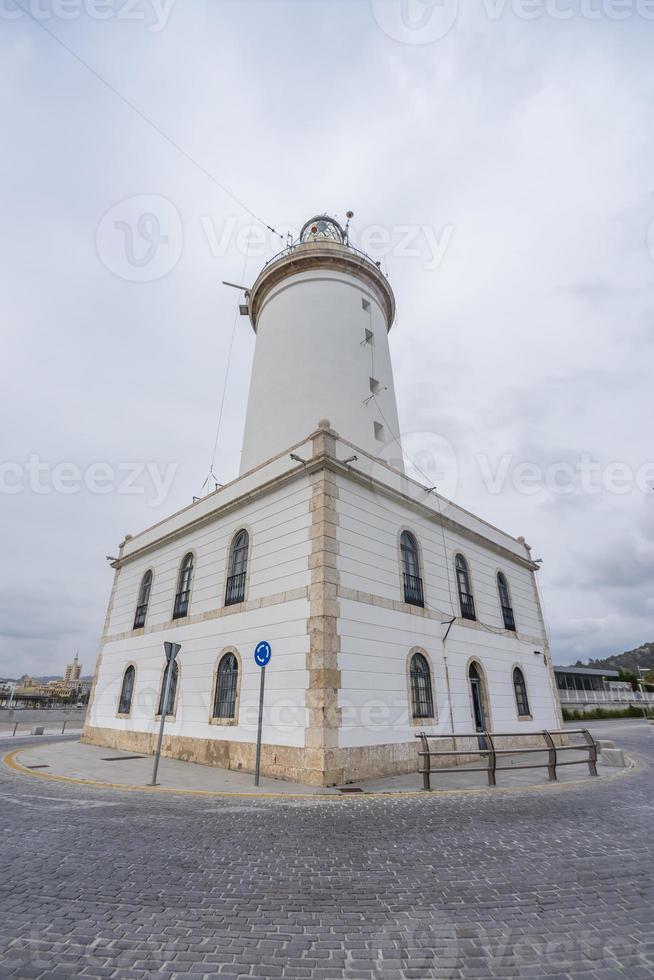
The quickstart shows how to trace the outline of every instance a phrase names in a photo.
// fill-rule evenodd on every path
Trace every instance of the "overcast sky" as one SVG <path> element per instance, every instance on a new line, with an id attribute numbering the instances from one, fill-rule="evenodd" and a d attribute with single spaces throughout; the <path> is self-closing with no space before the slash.
<path id="1" fill-rule="evenodd" d="M 398 301 L 398 321 L 391 340 L 401 423 L 408 449 L 459 503 L 530 543 L 543 564 L 540 580 L 557 663 L 622 651 L 654 638 L 654 446 L 652 442 L 652 308 L 654 296 L 654 14 L 645 3 L 514 3 L 392 0 L 122 2 L 23 0 L 26 14 L 5 0 L 0 5 L 0 174 L 3 355 L 1 477 L 0 675 L 58 673 L 77 648 L 86 673 L 93 669 L 113 573 L 106 562 L 124 536 L 160 520 L 198 495 L 208 473 L 238 295 L 220 280 L 250 282 L 279 245 L 224 188 L 266 222 L 285 232 L 319 211 L 354 211 L 353 232 L 359 243 L 382 254 Z M 236 476 L 254 341 L 247 319 L 237 319 L 215 472 L 221 483 Z"/>

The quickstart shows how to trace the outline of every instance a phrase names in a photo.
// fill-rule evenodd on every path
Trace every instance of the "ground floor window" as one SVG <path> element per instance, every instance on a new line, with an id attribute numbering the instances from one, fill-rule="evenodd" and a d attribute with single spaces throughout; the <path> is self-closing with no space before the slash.
<path id="1" fill-rule="evenodd" d="M 417 719 L 430 719 L 434 717 L 433 697 L 432 692 L 431 673 L 427 659 L 420 653 L 413 653 L 410 664 L 410 678 L 412 709 L 412 718 Z"/>
<path id="2" fill-rule="evenodd" d="M 235 653 L 229 652 L 222 657 L 218 666 L 214 701 L 213 718 L 230 720 L 235 718 L 238 680 L 238 661 Z"/>

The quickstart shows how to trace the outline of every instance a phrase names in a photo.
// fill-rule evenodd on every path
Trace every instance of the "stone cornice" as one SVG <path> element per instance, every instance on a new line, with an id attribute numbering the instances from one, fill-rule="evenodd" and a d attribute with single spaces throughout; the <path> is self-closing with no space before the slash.
<path id="1" fill-rule="evenodd" d="M 162 536 L 119 560 L 115 567 L 120 567 L 157 549 L 162 545 L 183 537 L 190 532 L 207 525 L 243 506 L 301 478 L 326 468 L 402 505 L 432 522 L 439 524 L 492 551 L 533 571 L 537 571 L 540 567 L 529 559 L 521 556 L 451 518 L 418 501 L 399 490 L 349 465 L 344 464 L 330 454 L 321 453 L 270 479 L 219 507 Z"/>
<path id="2" fill-rule="evenodd" d="M 290 276 L 314 270 L 328 270 L 347 273 L 364 281 L 366 285 L 376 296 L 385 314 L 388 331 L 391 327 L 395 316 L 395 301 L 393 292 L 386 278 L 377 266 L 367 257 L 347 246 L 328 242 L 308 242 L 293 248 L 264 267 L 249 292 L 249 317 L 256 333 L 258 316 L 265 299 L 273 288 Z"/>

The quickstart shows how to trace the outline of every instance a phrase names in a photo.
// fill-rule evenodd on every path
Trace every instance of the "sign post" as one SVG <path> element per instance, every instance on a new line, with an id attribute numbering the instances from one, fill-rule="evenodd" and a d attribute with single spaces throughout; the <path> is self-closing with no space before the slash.
<path id="1" fill-rule="evenodd" d="M 173 672 L 173 663 L 181 648 L 180 644 L 164 641 L 165 654 L 167 663 L 165 673 L 164 691 L 163 698 L 159 733 L 155 756 L 152 780 L 148 785 L 153 786 L 158 785 L 157 780 L 157 776 L 164 730 L 165 719 L 167 712 L 169 695 Z"/>
<path id="2" fill-rule="evenodd" d="M 254 785 L 258 787 L 260 780 L 260 768 L 263 712 L 265 680 L 265 673 L 266 667 L 271 658 L 272 652 L 270 644 L 266 641 L 261 641 L 255 649 L 254 656 L 256 666 L 261 667 L 258 722 L 256 750 L 255 774 Z"/>

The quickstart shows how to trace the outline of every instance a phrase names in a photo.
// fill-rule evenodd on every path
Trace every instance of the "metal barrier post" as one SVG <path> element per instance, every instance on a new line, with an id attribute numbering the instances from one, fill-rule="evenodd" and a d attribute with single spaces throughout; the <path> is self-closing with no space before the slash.
<path id="1" fill-rule="evenodd" d="M 548 747 L 548 773 L 550 781 L 557 781 L 557 776 L 556 768 L 557 762 L 557 753 L 556 746 L 549 731 L 544 730 L 542 734 Z"/>
<path id="2" fill-rule="evenodd" d="M 425 791 L 431 791 L 430 778 L 431 766 L 428 739 L 426 733 L 422 732 L 419 735 L 423 752 L 422 759 L 423 789 Z"/>
<path id="3" fill-rule="evenodd" d="M 494 742 L 492 737 L 488 732 L 484 731 L 484 737 L 487 741 L 489 746 L 488 761 L 488 780 L 489 786 L 496 786 L 496 778 L 497 760 Z"/>
<path id="4" fill-rule="evenodd" d="M 19 722 L 15 722 L 14 727 L 12 734 L 12 737 L 16 735 L 17 727 L 18 729 Z"/>
<path id="5" fill-rule="evenodd" d="M 592 776 L 598 776 L 596 765 L 597 759 L 597 746 L 590 732 L 586 729 L 580 729 L 588 746 L 589 750 L 589 756 L 588 761 L 589 771 Z"/>
<path id="6" fill-rule="evenodd" d="M 66 723 L 67 723 L 65 719 L 62 726 L 61 734 L 63 734 L 65 733 Z"/>

